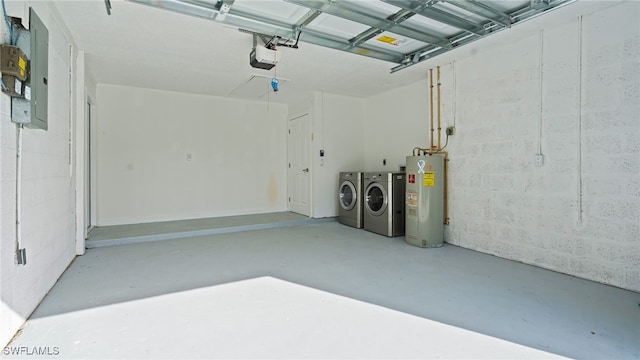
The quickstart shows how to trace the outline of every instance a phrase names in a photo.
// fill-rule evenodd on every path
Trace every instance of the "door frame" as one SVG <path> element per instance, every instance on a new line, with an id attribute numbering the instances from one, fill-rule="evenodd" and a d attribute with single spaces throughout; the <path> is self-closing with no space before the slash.
<path id="1" fill-rule="evenodd" d="M 95 101 L 87 94 L 86 101 L 86 126 L 87 128 L 85 132 L 86 140 L 86 148 L 85 152 L 87 169 L 85 169 L 85 175 L 87 178 L 85 180 L 86 191 L 85 196 L 85 206 L 89 216 L 85 225 L 86 231 L 86 237 L 95 226 L 96 222 L 97 207 L 96 196 L 96 124 L 96 108 Z"/>
<path id="2" fill-rule="evenodd" d="M 288 183 L 287 190 L 287 207 L 289 211 L 292 211 L 290 198 L 292 193 L 292 171 L 290 166 L 292 157 L 291 155 L 292 151 L 292 145 L 298 142 L 292 138 L 291 129 L 291 122 L 306 116 L 308 117 L 308 130 L 307 134 L 301 134 L 309 139 L 307 152 L 308 156 L 309 171 L 308 180 L 308 195 L 309 193 L 308 205 L 306 211 L 307 214 L 302 214 L 313 218 L 313 182 L 312 159 L 312 149 L 313 145 L 312 140 L 312 128 L 311 113 L 305 113 L 289 118 L 287 121 L 287 183 Z"/>

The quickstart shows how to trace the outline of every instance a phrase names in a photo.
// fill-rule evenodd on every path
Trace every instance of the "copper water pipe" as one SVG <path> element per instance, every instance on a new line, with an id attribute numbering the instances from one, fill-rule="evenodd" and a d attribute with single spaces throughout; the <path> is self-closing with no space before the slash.
<path id="1" fill-rule="evenodd" d="M 444 202 L 443 207 L 444 213 L 443 220 L 443 224 L 447 225 L 449 224 L 448 209 L 448 184 L 447 186 L 448 180 L 448 153 L 449 152 L 445 151 L 438 150 L 433 152 L 429 152 L 430 155 L 435 154 L 444 154 L 445 158 L 444 167 Z"/>
<path id="2" fill-rule="evenodd" d="M 440 74 L 441 74 L 440 70 L 440 66 L 437 66 L 437 116 L 438 134 L 437 149 L 441 149 L 441 87 Z"/>
<path id="3" fill-rule="evenodd" d="M 449 224 L 448 209 L 448 156 L 448 152 L 446 151 L 440 151 L 441 154 L 442 152 L 445 156 L 444 171 L 444 215 L 443 224 L 447 225 Z"/>
<path id="4" fill-rule="evenodd" d="M 434 146 L 434 126 L 433 99 L 433 69 L 429 69 L 429 80 L 430 110 L 430 141 L 429 145 L 431 150 Z"/>

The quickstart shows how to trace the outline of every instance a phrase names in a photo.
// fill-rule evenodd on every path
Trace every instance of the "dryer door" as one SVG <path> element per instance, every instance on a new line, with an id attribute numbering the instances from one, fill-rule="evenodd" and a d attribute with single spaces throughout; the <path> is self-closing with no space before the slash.
<path id="1" fill-rule="evenodd" d="M 348 211 L 352 210 L 355 206 L 357 202 L 357 195 L 355 187 L 349 180 L 344 180 L 340 187 L 339 199 L 340 205 L 344 210 Z"/>
<path id="2" fill-rule="evenodd" d="M 377 183 L 371 183 L 367 188 L 365 193 L 366 205 L 367 210 L 374 216 L 378 216 L 384 213 L 388 205 L 388 201 L 387 192 L 381 184 Z"/>

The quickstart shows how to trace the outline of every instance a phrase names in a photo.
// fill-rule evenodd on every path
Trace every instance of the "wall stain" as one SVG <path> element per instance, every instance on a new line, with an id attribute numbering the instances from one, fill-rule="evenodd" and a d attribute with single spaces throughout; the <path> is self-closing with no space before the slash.
<path id="1" fill-rule="evenodd" d="M 274 173 L 271 173 L 270 176 L 267 187 L 267 195 L 270 207 L 275 207 L 277 199 L 278 192 L 278 188 Z"/>

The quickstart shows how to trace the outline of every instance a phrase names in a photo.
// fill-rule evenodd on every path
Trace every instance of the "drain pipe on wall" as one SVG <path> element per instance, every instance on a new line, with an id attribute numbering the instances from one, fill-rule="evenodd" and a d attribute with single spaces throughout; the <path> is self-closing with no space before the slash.
<path id="1" fill-rule="evenodd" d="M 457 80 L 456 73 L 455 60 L 453 60 L 452 62 L 452 66 L 453 88 L 453 113 L 452 115 L 453 119 L 452 119 L 454 130 L 456 125 L 457 105 Z"/>
<path id="2" fill-rule="evenodd" d="M 26 249 L 21 248 L 22 235 L 21 232 L 22 228 L 21 209 L 21 205 L 22 201 L 21 197 L 22 187 L 21 185 L 22 181 L 22 153 L 23 133 L 24 125 L 20 123 L 17 127 L 17 136 L 16 159 L 16 192 L 15 196 L 16 202 L 15 206 L 16 214 L 16 225 L 15 232 L 16 230 L 15 249 L 15 263 L 21 265 L 26 265 Z"/>
<path id="3" fill-rule="evenodd" d="M 432 149 L 434 148 L 434 121 L 433 100 L 433 68 L 429 69 L 429 85 L 430 107 L 430 137 L 429 148 Z"/>
<path id="4" fill-rule="evenodd" d="M 577 125 L 578 129 L 577 133 L 578 161 L 578 178 L 579 182 L 578 195 L 578 225 L 583 226 L 583 183 L 582 160 L 583 155 L 582 150 L 582 86 L 583 64 L 583 18 L 581 14 L 578 20 L 578 63 L 577 86 Z"/>
<path id="5" fill-rule="evenodd" d="M 17 123 L 16 144 L 16 167 L 15 220 L 15 263 L 19 265 L 26 265 L 26 249 L 21 248 L 22 236 L 21 231 L 22 229 L 21 208 L 22 198 L 21 200 L 22 184 L 22 155 L 23 135 L 24 125 L 21 123 Z M 5 0 L 1 0 L 2 12 L 9 34 L 9 43 L 11 46 L 15 46 L 18 38 L 16 34 L 15 38 L 13 26 L 7 14 Z M 6 88 L 5 82 L 0 79 L 3 88 Z M 11 108 L 8 112 L 11 113 Z"/>
<path id="6" fill-rule="evenodd" d="M 535 166 L 539 167 L 543 165 L 544 158 L 542 152 L 542 136 L 543 130 L 542 126 L 543 118 L 543 59 L 544 34 L 544 30 L 540 29 L 539 32 L 539 103 L 538 126 L 538 151 L 534 158 L 534 162 Z"/>

